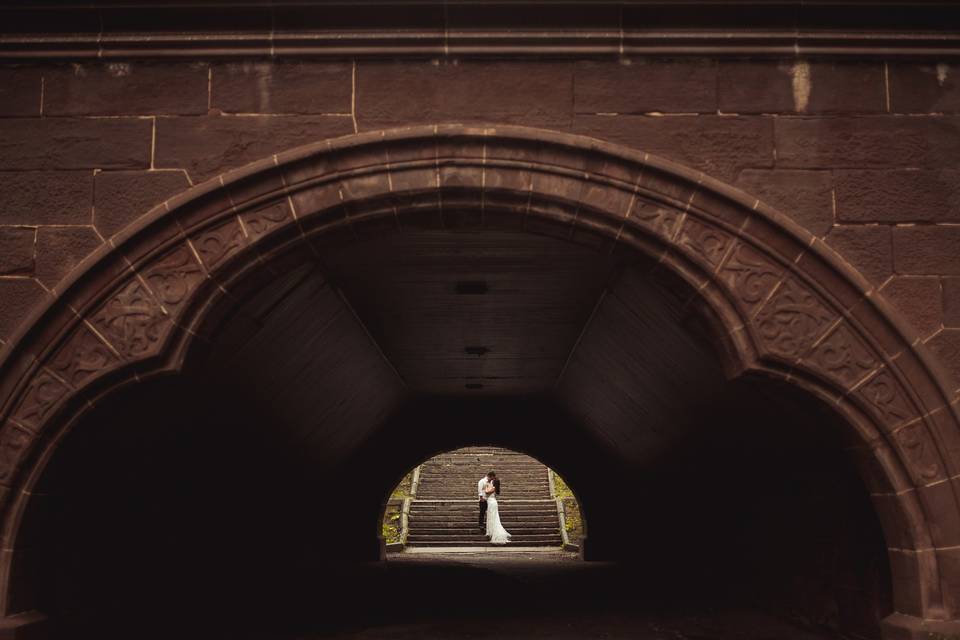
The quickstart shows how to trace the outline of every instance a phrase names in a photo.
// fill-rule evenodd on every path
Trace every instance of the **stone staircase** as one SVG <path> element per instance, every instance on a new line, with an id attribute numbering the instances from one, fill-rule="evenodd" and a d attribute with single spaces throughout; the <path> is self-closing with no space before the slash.
<path id="1" fill-rule="evenodd" d="M 547 467 L 528 456 L 500 448 L 486 447 L 471 447 L 456 450 L 433 458 L 422 465 L 415 497 L 410 504 L 407 546 L 454 547 L 477 546 L 491 546 L 478 527 L 477 481 L 490 470 L 494 470 L 502 482 L 501 495 L 498 500 L 502 524 L 512 534 L 511 546 L 562 546 L 562 540 L 556 500 L 552 498 Z"/>

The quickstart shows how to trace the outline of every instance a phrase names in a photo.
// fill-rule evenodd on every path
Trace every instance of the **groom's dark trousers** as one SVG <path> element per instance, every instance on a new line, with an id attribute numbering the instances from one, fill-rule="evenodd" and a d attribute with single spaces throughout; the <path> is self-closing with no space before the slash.
<path id="1" fill-rule="evenodd" d="M 479 499 L 479 524 L 481 528 L 485 525 L 486 514 L 487 510 L 487 501 L 483 499 Z"/>

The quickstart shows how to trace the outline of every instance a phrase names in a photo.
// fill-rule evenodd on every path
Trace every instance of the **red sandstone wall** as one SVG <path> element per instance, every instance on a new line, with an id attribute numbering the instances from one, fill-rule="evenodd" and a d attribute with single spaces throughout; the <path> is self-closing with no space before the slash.
<path id="1" fill-rule="evenodd" d="M 584 133 L 668 157 L 740 186 L 775 206 L 833 246 L 896 304 L 960 381 L 960 68 L 922 63 L 753 61 L 696 59 L 636 61 L 415 61 L 191 63 L 95 63 L 0 67 L 0 342 L 5 344 L 19 323 L 78 261 L 137 216 L 172 194 L 229 169 L 292 146 L 353 132 L 428 122 L 489 122 L 518 124 Z"/>

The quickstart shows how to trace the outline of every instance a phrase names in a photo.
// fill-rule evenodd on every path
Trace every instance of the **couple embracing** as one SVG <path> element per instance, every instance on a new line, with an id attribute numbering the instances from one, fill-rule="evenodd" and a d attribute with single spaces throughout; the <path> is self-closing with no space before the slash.
<path id="1" fill-rule="evenodd" d="M 507 544 L 512 535 L 503 528 L 500 520 L 497 497 L 500 493 L 500 481 L 493 470 L 478 481 L 479 507 L 479 527 L 493 544 Z"/>

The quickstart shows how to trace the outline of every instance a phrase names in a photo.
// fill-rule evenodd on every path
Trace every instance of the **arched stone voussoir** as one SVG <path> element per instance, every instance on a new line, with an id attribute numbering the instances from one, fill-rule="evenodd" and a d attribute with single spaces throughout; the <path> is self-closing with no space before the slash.
<path id="1" fill-rule="evenodd" d="M 242 291 L 245 279 L 272 267 L 282 272 L 285 256 L 300 250 L 321 258 L 327 247 L 412 228 L 493 227 L 552 235 L 614 254 L 643 255 L 681 278 L 695 295 L 688 303 L 707 305 L 713 331 L 729 335 L 720 350 L 736 354 L 731 371 L 770 370 L 856 413 L 870 427 L 862 431 L 868 446 L 886 446 L 915 487 L 941 481 L 956 467 L 960 429 L 943 377 L 898 316 L 847 263 L 795 223 L 749 195 L 698 172 L 646 153 L 572 134 L 510 126 L 431 125 L 347 136 L 301 147 L 237 169 L 173 197 L 121 231 L 70 274 L 45 307 L 28 318 L 10 344 L 0 370 L 0 480 L 16 496 L 25 495 L 31 446 L 71 421 L 61 409 L 127 368 L 146 372 L 181 367 L 187 350 L 234 288 Z M 925 518 L 942 523 L 956 515 L 957 506 L 929 510 Z M 925 590 L 924 606 L 932 611 L 943 604 L 937 592 Z"/>

